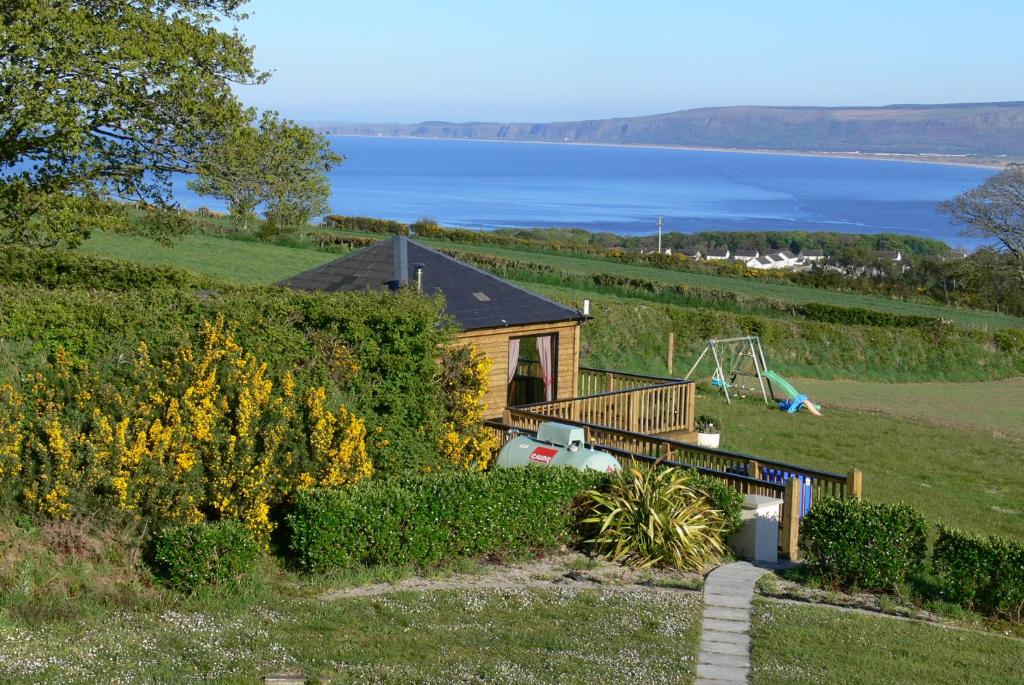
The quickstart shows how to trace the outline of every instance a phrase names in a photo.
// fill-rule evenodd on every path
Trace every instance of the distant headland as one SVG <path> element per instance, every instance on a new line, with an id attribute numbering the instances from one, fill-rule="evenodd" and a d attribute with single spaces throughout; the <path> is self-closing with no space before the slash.
<path id="1" fill-rule="evenodd" d="M 607 119 L 545 123 L 444 122 L 431 121 L 412 124 L 315 122 L 314 127 L 326 134 L 615 145 L 646 146 L 785 154 L 804 154 L 995 166 L 1024 160 L 1024 102 L 926 104 L 908 104 L 877 107 L 788 107 L 742 106 L 692 109 L 657 115 Z"/>

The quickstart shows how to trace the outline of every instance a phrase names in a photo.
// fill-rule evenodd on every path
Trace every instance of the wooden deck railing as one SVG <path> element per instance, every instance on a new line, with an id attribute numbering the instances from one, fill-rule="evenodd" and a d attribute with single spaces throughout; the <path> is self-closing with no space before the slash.
<path id="1" fill-rule="evenodd" d="M 810 488 L 809 503 L 823 497 L 860 496 L 860 476 L 857 470 L 844 475 L 738 453 L 701 447 L 697 445 L 638 431 L 625 430 L 604 424 L 566 417 L 558 417 L 559 421 L 584 427 L 588 433 L 590 442 L 650 458 L 683 463 L 721 473 L 745 476 L 756 480 L 783 484 L 792 477 L 797 477 Z M 540 423 L 552 419 L 552 415 L 535 412 L 529 407 L 506 409 L 502 419 L 506 425 L 530 431 L 536 431 Z"/>
<path id="2" fill-rule="evenodd" d="M 673 381 L 658 385 L 611 391 L 566 399 L 522 405 L 511 410 L 552 419 L 618 427 L 638 433 L 659 434 L 678 432 L 692 432 L 694 428 L 694 409 L 695 387 L 690 381 Z"/>
<path id="3" fill-rule="evenodd" d="M 586 367 L 578 367 L 577 396 L 586 396 L 621 390 L 627 390 L 645 387 L 678 383 L 681 379 L 654 376 Z"/>
<path id="4" fill-rule="evenodd" d="M 721 470 L 691 463 L 686 459 L 694 453 L 688 449 L 670 451 L 658 456 L 640 453 L 602 442 L 602 437 L 615 437 L 599 427 L 583 426 L 588 432 L 591 446 L 615 456 L 624 467 L 632 463 L 641 463 L 658 466 L 692 469 L 725 482 L 742 494 L 759 495 L 777 498 L 783 501 L 780 516 L 780 553 L 794 561 L 799 557 L 799 521 L 816 499 L 829 494 L 840 497 L 861 496 L 861 479 L 859 471 L 852 471 L 848 476 L 787 465 L 777 462 L 759 460 L 743 455 L 678 443 L 685 448 L 693 448 L 698 452 L 723 455 L 721 463 L 738 463 L 744 459 L 749 463 L 772 464 L 769 468 L 784 467 L 777 470 L 779 476 L 763 477 L 767 474 L 762 470 L 759 477 L 744 474 L 738 469 Z M 497 434 L 498 444 L 503 446 L 516 433 L 536 436 L 536 429 L 495 421 L 487 421 L 484 426 Z M 839 487 L 821 487 L 825 483 L 831 483 Z"/>

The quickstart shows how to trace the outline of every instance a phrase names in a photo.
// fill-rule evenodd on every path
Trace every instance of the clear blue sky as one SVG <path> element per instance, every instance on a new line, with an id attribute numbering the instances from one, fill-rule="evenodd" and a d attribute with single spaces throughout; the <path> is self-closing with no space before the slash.
<path id="1" fill-rule="evenodd" d="M 238 89 L 245 102 L 302 120 L 414 122 L 424 120 L 548 121 L 658 113 L 694 107 L 742 104 L 789 105 L 842 105 L 1024 100 L 1023 0 L 717 0 L 641 0 L 610 2 L 603 0 L 431 1 L 255 0 L 248 7 L 251 17 L 238 27 L 256 47 L 257 64 L 276 72 L 268 85 Z"/>

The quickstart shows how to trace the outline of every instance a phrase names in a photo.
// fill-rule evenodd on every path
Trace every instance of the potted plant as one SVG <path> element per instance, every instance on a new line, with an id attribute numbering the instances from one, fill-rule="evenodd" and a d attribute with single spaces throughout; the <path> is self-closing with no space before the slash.
<path id="1" fill-rule="evenodd" d="M 700 446 L 710 448 L 718 448 L 720 444 L 720 435 L 721 425 L 717 418 L 705 415 L 701 415 L 696 418 L 695 424 L 698 435 L 697 444 Z"/>

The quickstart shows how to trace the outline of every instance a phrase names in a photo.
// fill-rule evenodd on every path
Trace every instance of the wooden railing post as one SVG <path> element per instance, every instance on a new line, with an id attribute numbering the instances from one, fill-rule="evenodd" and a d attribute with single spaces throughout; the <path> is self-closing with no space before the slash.
<path id="1" fill-rule="evenodd" d="M 802 489 L 801 479 L 797 477 L 792 477 L 786 480 L 783 503 L 782 538 L 781 544 L 782 552 L 792 561 L 797 561 L 799 557 L 799 535 L 800 509 Z"/>
<path id="2" fill-rule="evenodd" d="M 685 386 L 685 430 L 692 433 L 695 429 L 695 384 L 689 382 Z"/>
<path id="3" fill-rule="evenodd" d="M 675 346 L 675 341 L 674 332 L 669 332 L 668 342 L 668 346 L 667 367 L 669 376 L 671 376 L 673 372 L 673 366 Z"/>
<path id="4" fill-rule="evenodd" d="M 860 499 L 862 495 L 862 472 L 856 468 L 848 472 L 846 486 L 847 496 Z"/>
<path id="5" fill-rule="evenodd" d="M 612 372 L 607 372 L 607 379 L 608 391 L 610 392 L 615 390 L 615 378 Z"/>
<path id="6" fill-rule="evenodd" d="M 506 426 L 512 426 L 511 419 L 511 411 L 507 408 L 503 410 L 502 421 Z"/>
<path id="7" fill-rule="evenodd" d="M 752 478 L 760 480 L 760 463 L 756 460 L 750 460 L 748 466 L 748 476 Z"/>
<path id="8" fill-rule="evenodd" d="M 639 424 L 639 408 L 640 404 L 637 393 L 630 393 L 625 396 L 627 401 L 629 430 L 633 432 L 638 432 Z"/>

